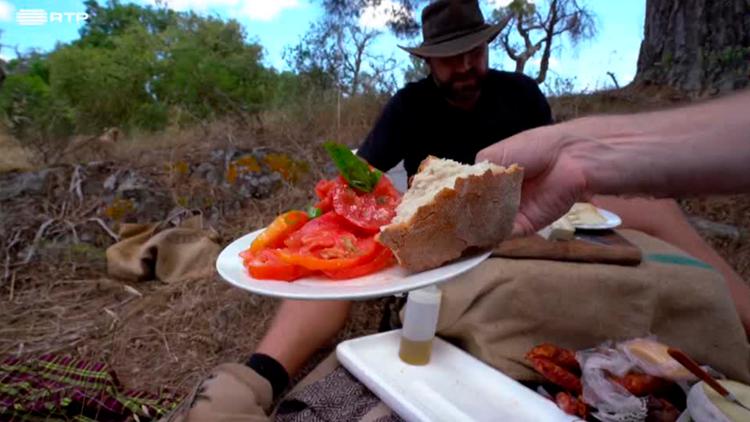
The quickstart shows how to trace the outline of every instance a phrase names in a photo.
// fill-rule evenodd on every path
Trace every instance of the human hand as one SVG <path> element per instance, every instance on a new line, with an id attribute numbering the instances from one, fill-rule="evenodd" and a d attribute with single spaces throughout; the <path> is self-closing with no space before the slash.
<path id="1" fill-rule="evenodd" d="M 476 163 L 487 160 L 499 165 L 508 166 L 515 163 L 523 167 L 524 175 L 520 207 L 514 223 L 513 236 L 530 235 L 550 224 L 569 211 L 574 203 L 581 200 L 588 200 L 591 195 L 588 191 L 584 169 L 582 163 L 586 157 L 586 148 L 574 148 L 594 140 L 575 136 L 565 132 L 560 125 L 533 129 L 516 135 L 484 149 L 477 154 Z"/>

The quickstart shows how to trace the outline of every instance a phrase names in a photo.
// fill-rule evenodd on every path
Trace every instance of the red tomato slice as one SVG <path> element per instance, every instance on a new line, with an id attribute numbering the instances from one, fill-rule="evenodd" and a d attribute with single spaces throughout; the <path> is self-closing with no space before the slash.
<path id="1" fill-rule="evenodd" d="M 380 227 L 389 223 L 396 214 L 396 208 L 400 200 L 400 196 L 398 192 L 386 177 L 382 177 L 372 193 L 359 193 L 347 186 L 336 186 L 333 190 L 333 205 L 335 212 L 357 227 L 370 233 L 377 233 Z"/>
<path id="2" fill-rule="evenodd" d="M 401 197 L 387 177 L 382 177 L 372 193 L 362 193 L 350 188 L 342 177 L 329 180 L 322 180 L 316 186 L 316 194 L 321 201 L 316 206 L 323 211 L 323 215 L 312 220 L 302 211 L 293 211 L 279 216 L 254 242 L 249 249 L 240 254 L 244 264 L 251 276 L 257 279 L 294 280 L 321 271 L 334 279 L 352 278 L 377 271 L 395 262 L 391 251 L 377 243 L 372 235 L 378 231 L 381 226 L 389 223 L 395 214 L 395 209 Z"/>
<path id="3" fill-rule="evenodd" d="M 311 274 L 311 271 L 299 266 L 287 264 L 279 258 L 278 250 L 267 249 L 251 256 L 246 253 L 245 261 L 245 265 L 249 273 L 253 278 L 258 279 L 275 280 L 292 281 Z"/>
<path id="4" fill-rule="evenodd" d="M 332 247 L 335 243 L 335 239 L 343 235 L 351 234 L 351 230 L 347 230 L 349 225 L 347 221 L 333 212 L 329 212 L 319 217 L 308 222 L 298 230 L 290 235 L 284 243 L 288 249 L 304 249 L 309 250 L 321 247 Z"/>
<path id="5" fill-rule="evenodd" d="M 320 209 L 324 213 L 333 210 L 333 204 L 332 202 L 334 189 L 339 186 L 348 186 L 347 182 L 341 175 L 333 179 L 325 179 L 318 182 L 315 188 L 316 194 L 319 198 L 319 202 L 315 206 Z"/>
<path id="6" fill-rule="evenodd" d="M 378 245 L 372 237 L 352 241 L 353 237 L 344 237 L 331 248 L 326 248 L 311 252 L 300 251 L 286 249 L 278 250 L 279 257 L 287 264 L 300 266 L 312 270 L 334 270 L 352 267 L 360 265 L 374 258 L 379 251 Z"/>
<path id="7" fill-rule="evenodd" d="M 336 270 L 327 270 L 322 272 L 329 278 L 339 280 L 360 277 L 365 275 L 374 273 L 395 263 L 395 258 L 390 249 L 380 246 L 380 250 L 373 259 L 357 266 Z"/>
<path id="8" fill-rule="evenodd" d="M 330 193 L 334 187 L 338 184 L 336 179 L 326 180 L 328 179 L 323 179 L 318 182 L 315 188 L 315 191 L 319 201 L 315 206 L 316 208 L 320 209 L 323 214 L 333 209 L 332 203 L 332 199 Z"/>
<path id="9" fill-rule="evenodd" d="M 394 197 L 400 199 L 401 193 L 393 185 L 391 180 L 387 176 L 383 175 L 380 179 L 378 183 L 373 191 L 376 195 L 386 195 Z"/>

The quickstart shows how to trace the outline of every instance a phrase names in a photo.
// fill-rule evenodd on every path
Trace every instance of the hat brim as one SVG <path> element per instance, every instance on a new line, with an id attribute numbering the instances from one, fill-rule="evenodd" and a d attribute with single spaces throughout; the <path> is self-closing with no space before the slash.
<path id="1" fill-rule="evenodd" d="M 435 58 L 456 56 L 467 52 L 484 43 L 488 43 L 495 39 L 502 29 L 503 25 L 490 25 L 485 28 L 458 38 L 436 44 L 416 47 L 408 47 L 400 46 L 398 47 L 416 56 L 424 58 L 437 57 Z"/>

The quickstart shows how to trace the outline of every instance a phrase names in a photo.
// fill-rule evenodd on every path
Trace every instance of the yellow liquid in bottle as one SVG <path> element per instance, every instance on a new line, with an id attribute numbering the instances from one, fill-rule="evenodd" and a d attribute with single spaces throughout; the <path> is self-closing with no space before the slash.
<path id="1" fill-rule="evenodd" d="M 399 358 L 406 363 L 413 365 L 426 365 L 430 360 L 432 345 L 432 339 L 425 341 L 414 341 L 402 337 L 400 343 Z"/>

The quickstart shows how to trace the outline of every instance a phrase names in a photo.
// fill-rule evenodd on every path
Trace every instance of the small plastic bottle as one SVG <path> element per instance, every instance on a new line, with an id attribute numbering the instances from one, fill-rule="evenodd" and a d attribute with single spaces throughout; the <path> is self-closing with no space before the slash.
<path id="1" fill-rule="evenodd" d="M 413 365 L 425 365 L 430 362 L 432 343 L 436 331 L 441 299 L 441 291 L 434 285 L 423 289 L 412 291 L 408 294 L 399 352 L 400 360 Z"/>

